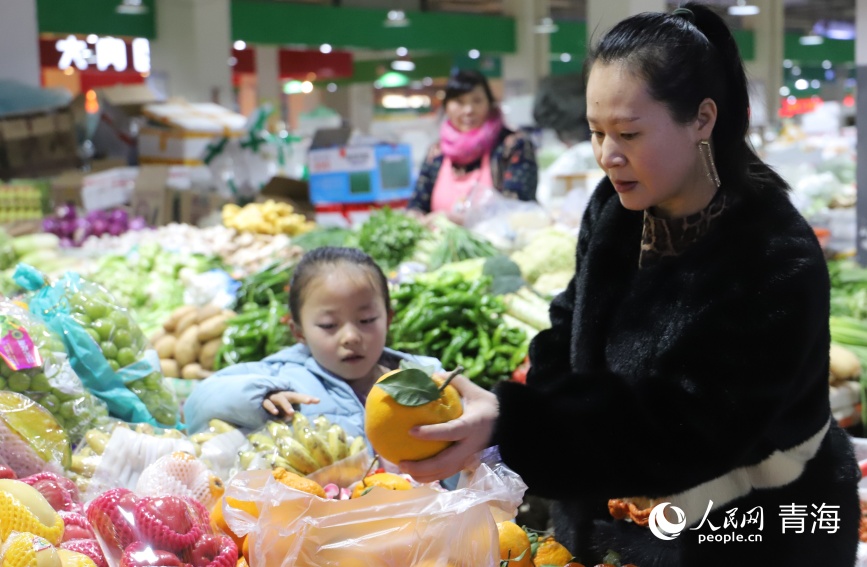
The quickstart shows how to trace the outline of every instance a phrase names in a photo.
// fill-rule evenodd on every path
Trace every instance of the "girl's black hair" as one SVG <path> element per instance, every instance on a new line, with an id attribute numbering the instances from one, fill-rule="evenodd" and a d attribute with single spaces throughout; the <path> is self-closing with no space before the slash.
<path id="1" fill-rule="evenodd" d="M 292 319 L 296 324 L 300 324 L 300 313 L 303 302 L 304 291 L 310 282 L 324 271 L 342 264 L 346 264 L 367 270 L 372 278 L 380 287 L 386 310 L 391 311 L 388 283 L 385 275 L 382 270 L 371 257 L 359 249 L 346 247 L 323 246 L 306 252 L 294 269 L 289 288 L 289 306 Z"/>
<path id="2" fill-rule="evenodd" d="M 470 92 L 478 86 L 482 87 L 491 107 L 495 106 L 495 101 L 488 80 L 481 72 L 474 70 L 458 70 L 450 75 L 445 90 L 445 96 L 442 102 L 444 106 L 451 100 Z"/>
<path id="3" fill-rule="evenodd" d="M 716 166 L 723 185 L 732 191 L 769 187 L 789 189 L 788 184 L 755 154 L 747 138 L 750 117 L 748 85 L 742 59 L 731 31 L 722 18 L 710 8 L 695 2 L 687 2 L 671 14 L 646 12 L 628 18 L 615 25 L 591 51 L 585 62 L 585 84 L 594 63 L 623 63 L 646 82 L 651 96 L 668 107 L 674 120 L 684 124 L 696 118 L 701 101 L 708 97 L 716 103 L 718 112 L 711 138 Z"/>

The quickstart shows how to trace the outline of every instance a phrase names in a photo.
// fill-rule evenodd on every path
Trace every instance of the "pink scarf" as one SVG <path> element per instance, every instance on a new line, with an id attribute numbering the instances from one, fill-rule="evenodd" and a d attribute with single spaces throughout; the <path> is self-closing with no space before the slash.
<path id="1" fill-rule="evenodd" d="M 440 128 L 440 146 L 444 155 L 455 165 L 467 165 L 479 159 L 483 154 L 492 150 L 503 126 L 502 114 L 496 109 L 491 111 L 491 116 L 479 127 L 470 131 L 462 132 L 455 128 L 448 119 L 443 121 Z"/>

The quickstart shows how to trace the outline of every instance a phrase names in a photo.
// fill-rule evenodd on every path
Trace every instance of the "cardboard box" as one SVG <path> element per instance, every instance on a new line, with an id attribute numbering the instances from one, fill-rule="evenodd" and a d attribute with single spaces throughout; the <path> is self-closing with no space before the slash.
<path id="1" fill-rule="evenodd" d="M 211 103 L 166 102 L 168 103 L 146 105 L 142 111 L 149 120 L 148 125 L 139 130 L 138 147 L 139 163 L 146 164 L 201 165 L 207 152 L 208 145 L 222 137 L 241 137 L 245 132 L 247 118 L 224 107 Z"/>
<path id="2" fill-rule="evenodd" d="M 216 211 L 220 211 L 229 200 L 215 192 L 203 192 L 190 189 L 192 190 L 188 190 L 175 192 L 178 198 L 178 214 L 176 222 L 194 225 L 198 225 L 204 219 Z"/>
<path id="3" fill-rule="evenodd" d="M 90 161 L 90 171 L 86 172 L 79 168 L 65 170 L 50 178 L 49 200 L 49 208 L 53 211 L 58 205 L 72 204 L 78 207 L 83 206 L 82 193 L 85 176 L 118 167 L 124 167 L 126 160 L 113 158 Z"/>
<path id="4" fill-rule="evenodd" d="M 161 97 L 146 84 L 137 85 L 118 85 L 95 89 L 99 110 L 94 123 L 89 122 L 88 127 L 94 147 L 95 154 L 104 157 L 120 157 L 127 161 L 137 150 L 137 123 L 144 122 L 143 111 L 146 105 L 161 102 Z M 85 92 L 76 98 L 75 103 L 85 109 Z"/>
<path id="5" fill-rule="evenodd" d="M 19 177 L 45 177 L 80 164 L 73 112 L 70 106 L 53 109 L 5 116 L 0 117 L 0 179 L 9 179 Z"/>
<path id="6" fill-rule="evenodd" d="M 391 145 L 387 143 L 369 146 L 347 146 L 313 149 L 308 152 L 308 164 L 311 201 L 315 204 L 338 203 L 368 203 L 406 199 L 410 197 L 414 188 L 413 163 L 411 157 L 411 147 L 407 144 Z"/>

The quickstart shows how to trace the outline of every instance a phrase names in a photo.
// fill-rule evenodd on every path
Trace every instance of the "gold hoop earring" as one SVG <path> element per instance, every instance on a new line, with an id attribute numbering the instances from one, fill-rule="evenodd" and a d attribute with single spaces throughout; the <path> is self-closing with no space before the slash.
<path id="1" fill-rule="evenodd" d="M 714 161 L 712 149 L 708 140 L 703 140 L 698 143 L 698 148 L 704 163 L 705 171 L 708 178 L 718 189 L 721 185 L 721 182 Z"/>

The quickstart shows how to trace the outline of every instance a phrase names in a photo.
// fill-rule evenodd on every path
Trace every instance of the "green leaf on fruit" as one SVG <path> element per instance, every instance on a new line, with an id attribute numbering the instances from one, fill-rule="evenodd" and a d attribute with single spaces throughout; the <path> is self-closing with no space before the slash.
<path id="1" fill-rule="evenodd" d="M 420 406 L 438 399 L 440 394 L 436 383 L 428 373 L 416 368 L 411 368 L 398 371 L 375 384 L 384 390 L 399 404 L 405 406 Z"/>
<path id="2" fill-rule="evenodd" d="M 424 372 L 429 376 L 430 376 L 439 369 L 433 365 L 424 365 L 414 361 L 407 359 L 401 359 L 399 366 L 400 369 L 415 369 L 420 370 Z"/>

